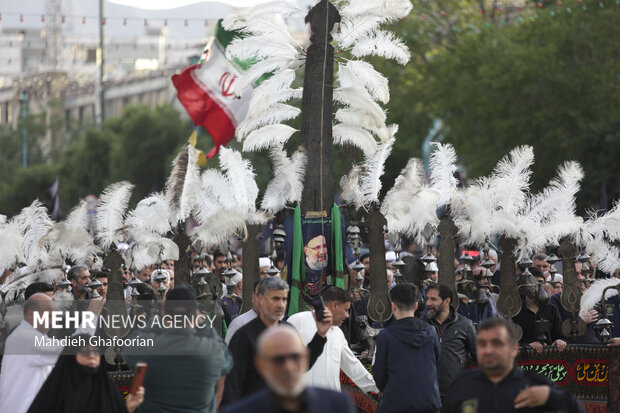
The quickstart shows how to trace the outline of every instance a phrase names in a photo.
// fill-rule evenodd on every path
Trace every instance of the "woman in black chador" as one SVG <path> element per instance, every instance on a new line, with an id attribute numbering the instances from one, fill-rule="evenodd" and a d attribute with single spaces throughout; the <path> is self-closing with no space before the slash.
<path id="1" fill-rule="evenodd" d="M 91 336 L 82 334 L 73 336 L 72 339 L 78 340 L 81 346 L 66 346 L 59 358 L 54 368 L 43 385 L 30 407 L 27 413 L 124 413 L 128 412 L 132 413 L 143 400 L 144 396 L 144 390 L 143 386 L 135 395 L 129 395 L 127 401 L 123 400 L 122 394 L 110 378 L 101 363 L 101 355 L 98 348 L 88 344 Z"/>

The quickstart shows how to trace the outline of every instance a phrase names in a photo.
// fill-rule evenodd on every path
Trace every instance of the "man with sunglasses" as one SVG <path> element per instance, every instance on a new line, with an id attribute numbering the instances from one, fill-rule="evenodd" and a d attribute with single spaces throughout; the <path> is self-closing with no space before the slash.
<path id="1" fill-rule="evenodd" d="M 233 356 L 234 366 L 226 378 L 222 405 L 233 403 L 265 387 L 265 381 L 258 373 L 254 364 L 254 359 L 257 352 L 257 343 L 259 335 L 264 331 L 281 323 L 285 315 L 289 289 L 288 284 L 280 278 L 272 277 L 266 277 L 259 282 L 256 295 L 259 312 L 258 317 L 239 329 L 232 338 L 229 345 L 229 349 Z M 324 318 L 320 321 L 316 321 L 317 332 L 307 346 L 310 351 L 310 365 L 311 367 L 323 351 L 326 341 L 326 334 L 332 324 L 332 316 L 330 310 L 324 309 Z"/>
<path id="2" fill-rule="evenodd" d="M 356 412 L 351 402 L 345 394 L 338 392 L 315 387 L 306 387 L 303 378 L 309 364 L 309 353 L 297 331 L 293 328 L 284 324 L 270 328 L 264 331 L 259 338 L 257 348 L 256 366 L 260 374 L 267 384 L 266 388 L 233 405 L 222 408 L 224 413 L 243 413 L 247 412 L 262 413 L 280 412 L 295 413 L 351 413 Z"/>

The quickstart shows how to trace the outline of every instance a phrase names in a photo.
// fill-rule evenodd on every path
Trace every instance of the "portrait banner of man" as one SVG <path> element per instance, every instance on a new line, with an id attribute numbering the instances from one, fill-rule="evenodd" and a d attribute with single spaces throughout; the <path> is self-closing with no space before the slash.
<path id="1" fill-rule="evenodd" d="M 311 302 L 318 299 L 324 290 L 331 286 L 332 269 L 330 252 L 331 246 L 331 220 L 327 218 L 314 218 L 310 219 L 302 219 L 303 248 L 305 267 L 305 276 L 302 282 L 304 301 Z"/>

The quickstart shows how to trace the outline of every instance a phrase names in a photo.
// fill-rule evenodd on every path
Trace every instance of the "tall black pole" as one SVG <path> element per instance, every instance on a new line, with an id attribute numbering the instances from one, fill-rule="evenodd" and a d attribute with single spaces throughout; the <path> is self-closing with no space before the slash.
<path id="1" fill-rule="evenodd" d="M 305 20 L 309 24 L 312 30 L 311 43 L 307 51 L 304 84 L 302 101 L 301 144 L 306 150 L 309 168 L 306 174 L 303 188 L 301 205 L 302 213 L 310 211 L 330 211 L 333 204 L 334 193 L 333 182 L 333 158 L 332 154 L 333 138 L 332 134 L 333 92 L 333 76 L 334 50 L 330 43 L 332 39 L 330 34 L 335 24 L 341 20 L 337 9 L 327 0 L 322 0 L 310 10 Z"/>

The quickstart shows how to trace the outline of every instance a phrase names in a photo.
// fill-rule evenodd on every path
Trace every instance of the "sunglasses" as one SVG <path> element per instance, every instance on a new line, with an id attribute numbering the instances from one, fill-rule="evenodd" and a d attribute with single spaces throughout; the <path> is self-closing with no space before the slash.
<path id="1" fill-rule="evenodd" d="M 292 361 L 296 364 L 299 364 L 302 359 L 303 359 L 304 355 L 305 354 L 299 353 L 290 353 L 292 354 L 281 355 L 270 357 L 266 357 L 265 359 L 277 366 L 282 366 L 286 363 L 287 359 Z"/>

